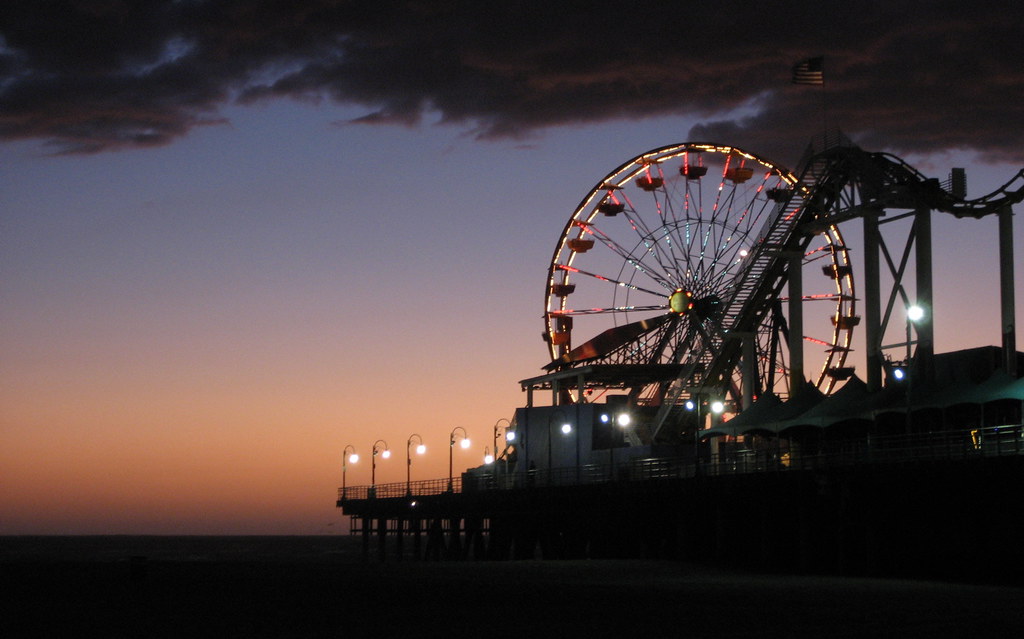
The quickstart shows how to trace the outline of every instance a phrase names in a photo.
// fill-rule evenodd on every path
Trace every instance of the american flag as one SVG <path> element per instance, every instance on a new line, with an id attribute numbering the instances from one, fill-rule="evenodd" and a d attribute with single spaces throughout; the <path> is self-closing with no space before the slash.
<path id="1" fill-rule="evenodd" d="M 794 84 L 811 85 L 824 85 L 823 64 L 823 57 L 819 56 L 804 60 L 794 65 L 792 81 Z"/>

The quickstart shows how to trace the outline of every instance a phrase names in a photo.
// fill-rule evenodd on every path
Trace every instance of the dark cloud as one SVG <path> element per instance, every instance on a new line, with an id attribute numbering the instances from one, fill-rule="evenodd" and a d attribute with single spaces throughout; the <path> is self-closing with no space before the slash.
<path id="1" fill-rule="evenodd" d="M 907 152 L 971 149 L 995 159 L 1024 159 L 1024 136 L 1018 124 L 1024 96 L 1024 12 L 997 3 L 745 2 L 649 2 L 633 4 L 582 2 L 469 2 L 301 0 L 146 1 L 96 0 L 65 3 L 9 0 L 0 21 L 0 139 L 40 139 L 64 152 L 88 152 L 168 143 L 200 125 L 221 122 L 219 111 L 225 104 L 282 98 L 331 100 L 367 108 L 359 124 L 415 124 L 430 112 L 483 138 L 523 137 L 557 125 L 676 114 L 702 118 L 689 137 L 737 144 L 771 157 L 794 158 L 823 123 L 840 128 L 867 147 Z M 791 64 L 817 53 L 826 55 L 826 89 L 789 84 Z"/>

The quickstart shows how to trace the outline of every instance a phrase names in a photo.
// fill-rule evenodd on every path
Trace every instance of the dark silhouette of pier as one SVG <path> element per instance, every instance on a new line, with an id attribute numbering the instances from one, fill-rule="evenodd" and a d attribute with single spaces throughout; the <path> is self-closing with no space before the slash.
<path id="1" fill-rule="evenodd" d="M 1024 563 L 1019 507 L 1024 473 L 1024 440 L 1019 427 L 974 433 L 950 432 L 873 439 L 871 445 L 848 441 L 828 442 L 818 453 L 791 458 L 785 466 L 768 454 L 715 458 L 702 462 L 669 458 L 637 460 L 620 467 L 587 467 L 579 484 L 573 467 L 521 477 L 466 473 L 451 491 L 438 490 L 443 482 L 415 482 L 409 495 L 405 483 L 379 485 L 373 498 L 366 487 L 350 488 L 337 502 L 352 519 L 353 533 L 362 537 L 364 556 L 385 560 L 463 560 L 649 558 L 670 559 L 763 571 L 1018 582 Z"/>

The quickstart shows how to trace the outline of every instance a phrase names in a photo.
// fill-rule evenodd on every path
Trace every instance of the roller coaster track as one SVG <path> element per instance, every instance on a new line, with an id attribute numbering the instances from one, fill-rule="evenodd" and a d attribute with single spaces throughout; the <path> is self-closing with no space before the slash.
<path id="1" fill-rule="evenodd" d="M 927 178 L 900 158 L 886 153 L 868 153 L 844 140 L 840 144 L 806 155 L 798 170 L 802 189 L 795 189 L 789 200 L 779 205 L 761 234 L 748 266 L 737 282 L 730 299 L 725 301 L 720 321 L 712 332 L 704 336 L 706 345 L 699 358 L 688 363 L 670 387 L 652 426 L 653 438 L 657 436 L 663 425 L 678 418 L 682 410 L 679 399 L 684 391 L 726 395 L 741 357 L 743 335 L 756 331 L 765 319 L 788 279 L 787 270 L 790 255 L 805 248 L 816 230 L 889 208 L 938 210 L 960 217 L 979 218 L 1001 212 L 1024 199 L 1024 168 L 1003 186 L 987 196 L 971 200 L 960 198 L 942 188 L 938 180 Z"/>

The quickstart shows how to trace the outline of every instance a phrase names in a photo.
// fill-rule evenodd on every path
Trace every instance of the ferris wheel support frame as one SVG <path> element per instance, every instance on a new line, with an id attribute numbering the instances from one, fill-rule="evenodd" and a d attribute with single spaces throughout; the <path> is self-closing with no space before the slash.
<path id="1" fill-rule="evenodd" d="M 1016 344 L 1012 205 L 1024 201 L 1024 168 L 1000 189 L 981 198 L 966 200 L 963 193 L 944 189 L 934 180 L 927 179 L 900 159 L 884 153 L 868 153 L 846 142 L 809 156 L 804 162 L 805 170 L 815 164 L 820 183 L 832 178 L 834 191 L 851 190 L 846 202 L 839 194 L 827 203 L 830 213 L 814 225 L 838 224 L 858 217 L 862 218 L 864 238 L 864 303 L 867 369 L 865 380 L 870 391 L 882 388 L 887 349 L 906 348 L 906 364 L 913 367 L 911 374 L 926 383 L 934 378 L 934 345 L 932 212 L 942 212 L 979 219 L 993 214 L 998 218 L 1001 339 L 1004 371 L 1015 378 L 1018 374 Z M 911 302 L 904 288 L 904 273 L 911 251 L 915 260 L 915 303 L 926 309 L 922 318 L 916 320 L 906 319 L 906 340 L 891 344 L 882 343 L 898 296 L 908 308 Z M 895 264 L 881 231 L 880 226 L 905 218 L 913 219 L 899 265 Z M 893 280 L 886 305 L 882 304 L 880 256 L 884 258 Z M 910 211 L 887 217 L 887 209 Z"/>
<path id="2" fill-rule="evenodd" d="M 847 251 L 837 228 L 860 217 L 864 238 L 863 291 L 867 388 L 880 390 L 886 369 L 895 363 L 886 352 L 904 348 L 911 375 L 926 383 L 934 376 L 934 342 L 932 214 L 938 211 L 976 219 L 996 214 L 999 224 L 1001 332 L 1005 372 L 1017 376 L 1012 205 L 1024 201 L 1024 169 L 998 191 L 977 200 L 964 200 L 965 190 L 946 189 L 892 155 L 863 151 L 848 141 L 817 151 L 808 151 L 797 179 L 804 191 L 802 204 L 780 212 L 799 217 L 790 240 L 765 243 L 765 255 L 774 255 L 776 270 L 736 303 L 736 317 L 745 317 L 749 306 L 751 321 L 697 324 L 703 341 L 717 340 L 717 349 L 728 356 L 715 359 L 696 376 L 698 359 L 685 364 L 672 379 L 652 376 L 652 380 L 662 385 L 658 413 L 651 424 L 653 441 L 683 392 L 692 397 L 729 393 L 744 410 L 753 403 L 761 353 L 757 343 L 759 326 L 773 322 L 772 354 L 789 352 L 788 375 L 792 392 L 804 387 L 804 340 L 788 336 L 803 335 L 803 284 L 801 250 L 813 235 L 835 229 L 839 241 L 829 245 Z M 563 342 L 561 357 L 545 368 L 553 373 L 521 382 L 532 406 L 533 389 L 550 388 L 553 404 L 584 401 L 585 379 L 608 382 L 598 368 L 616 366 L 617 345 L 640 331 L 658 344 L 672 323 L 642 320 L 596 336 L 612 346 L 573 360 L 568 342 Z M 557 258 L 567 242 L 584 236 L 573 224 L 587 230 L 590 220 L 577 220 L 574 214 L 553 257 L 551 268 L 593 275 Z M 912 221 L 901 253 L 890 251 L 901 229 L 882 235 L 881 227 L 900 220 Z M 622 187 L 606 178 L 582 204 L 576 214 L 595 204 L 590 198 Z M 569 295 L 570 290 L 555 294 L 555 288 L 574 289 L 567 279 L 556 281 L 551 269 L 546 297 Z M 922 318 L 899 315 L 913 305 L 907 290 L 913 285 L 913 303 L 926 308 Z M 571 317 L 570 312 L 548 305 L 548 318 Z M 630 377 L 614 388 L 629 388 L 648 381 Z M 788 311 L 784 317 L 780 292 L 788 287 Z M 886 344 L 886 331 L 901 334 L 901 342 Z M 556 338 L 554 325 L 549 322 L 546 337 Z M 842 290 L 836 299 L 858 299 Z M 853 368 L 836 368 L 835 373 L 852 374 Z M 892 282 L 888 291 L 883 291 L 883 276 Z M 630 282 L 600 279 L 624 287 Z M 575 401 L 569 395 L 567 388 L 578 390 Z M 835 318 L 861 321 L 852 314 Z M 617 177 L 631 162 L 612 173 Z M 915 271 L 912 279 L 906 276 L 911 265 Z M 714 147 L 714 151 L 729 151 L 731 147 Z M 765 300 L 776 300 L 770 311 Z"/>
<path id="3" fill-rule="evenodd" d="M 789 313 L 789 330 L 791 335 L 804 336 L 803 307 L 802 300 L 803 296 L 802 251 L 791 251 L 788 256 L 787 274 L 789 295 L 788 309 Z M 802 338 L 789 340 L 789 353 L 790 388 L 797 392 L 802 388 L 805 380 L 804 361 L 804 346 Z M 742 407 L 747 408 L 748 404 Z"/>
<path id="4" fill-rule="evenodd" d="M 898 348 L 906 348 L 905 366 L 910 366 L 913 358 L 914 375 L 920 380 L 929 380 L 933 377 L 934 341 L 933 280 L 931 209 L 918 207 L 913 212 L 884 219 L 885 213 L 883 208 L 864 216 L 865 258 L 865 314 L 867 318 L 866 336 L 867 362 L 866 384 L 870 390 L 879 390 L 882 386 L 886 363 L 885 351 Z M 927 310 L 921 318 L 914 320 L 906 319 L 906 341 L 884 344 L 884 336 L 890 326 L 898 297 L 906 309 L 915 305 Z M 899 263 L 895 262 L 880 230 L 881 225 L 896 222 L 906 218 L 913 219 Z M 881 298 L 881 271 L 879 258 L 881 254 L 894 280 L 884 307 Z M 904 288 L 905 272 L 912 252 L 915 264 L 915 299 L 911 300 Z M 916 346 L 913 355 L 910 350 Z"/>
<path id="5" fill-rule="evenodd" d="M 1005 370 L 1011 376 L 1016 378 L 1019 372 L 1017 368 L 1015 325 L 1015 299 L 1012 208 L 1008 205 L 1001 208 L 997 214 L 999 227 L 1000 289 L 1001 320 L 1002 326 L 1002 344 Z"/>

